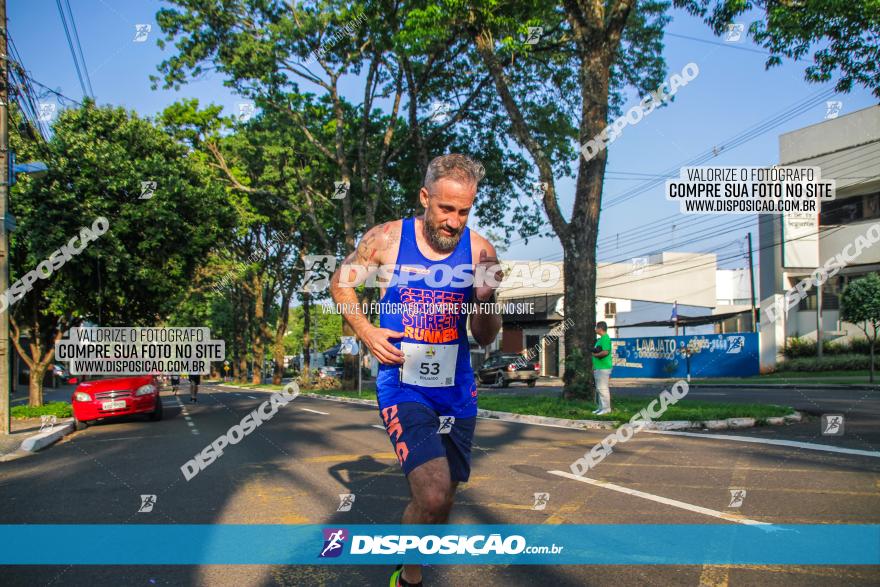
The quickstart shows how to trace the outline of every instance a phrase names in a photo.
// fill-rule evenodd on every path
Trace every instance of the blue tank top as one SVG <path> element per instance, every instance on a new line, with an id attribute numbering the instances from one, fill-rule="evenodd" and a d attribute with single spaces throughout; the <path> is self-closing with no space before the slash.
<path id="1" fill-rule="evenodd" d="M 473 265 L 469 228 L 465 227 L 458 245 L 448 257 L 439 261 L 428 260 L 419 250 L 416 239 L 414 217 L 402 220 L 401 240 L 391 283 L 381 300 L 380 326 L 404 333 L 403 339 L 391 339 L 392 344 L 404 351 L 406 357 L 404 366 L 380 364 L 377 379 L 377 397 L 380 408 L 407 401 L 425 404 L 442 416 L 475 417 L 477 412 L 477 394 L 467 335 L 467 314 L 461 311 L 462 305 L 471 303 L 473 294 Z"/>

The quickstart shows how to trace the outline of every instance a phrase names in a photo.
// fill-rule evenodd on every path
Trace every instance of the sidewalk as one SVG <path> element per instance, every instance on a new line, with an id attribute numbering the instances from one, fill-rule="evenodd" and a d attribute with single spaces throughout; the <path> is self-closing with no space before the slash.
<path id="1" fill-rule="evenodd" d="M 688 385 L 693 388 L 723 387 L 728 388 L 744 388 L 754 389 L 761 388 L 784 389 L 802 388 L 809 389 L 849 389 L 880 390 L 880 383 L 870 384 L 861 382 L 860 378 L 856 377 L 857 383 L 830 383 L 822 381 L 837 381 L 843 377 L 792 377 L 788 378 L 776 377 L 765 379 L 758 376 L 743 378 L 718 378 L 717 380 L 704 378 L 694 378 Z M 611 378 L 611 386 L 619 388 L 653 386 L 663 387 L 676 383 L 677 378 L 664 379 L 640 378 Z"/>
<path id="2" fill-rule="evenodd" d="M 41 423 L 41 418 L 17 419 L 12 418 L 11 421 L 11 434 L 7 435 L 0 434 L 0 462 L 6 456 L 16 452 L 20 448 L 21 444 L 26 438 L 39 432 Z"/>
<path id="3" fill-rule="evenodd" d="M 44 387 L 43 394 L 43 398 L 44 404 L 49 402 L 60 401 L 70 402 L 72 393 L 76 386 L 65 384 L 55 388 Z M 11 395 L 10 402 L 11 406 L 26 405 L 28 401 L 28 394 L 29 390 L 27 385 L 17 385 L 15 393 Z"/>

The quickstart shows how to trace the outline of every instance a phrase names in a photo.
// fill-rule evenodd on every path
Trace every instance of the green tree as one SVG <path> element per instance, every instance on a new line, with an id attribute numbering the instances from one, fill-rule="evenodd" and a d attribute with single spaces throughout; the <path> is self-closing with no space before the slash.
<path id="1" fill-rule="evenodd" d="M 716 34 L 724 33 L 728 25 L 742 19 L 757 18 L 749 24 L 748 32 L 755 42 L 770 53 L 765 65 L 767 69 L 781 64 L 784 57 L 799 60 L 812 54 L 813 64 L 805 67 L 805 78 L 811 82 L 828 82 L 837 76 L 836 87 L 837 92 L 849 92 L 854 85 L 861 85 L 871 90 L 880 99 L 880 68 L 876 67 L 880 59 L 880 0 L 676 0 L 675 4 L 704 19 Z"/>
<path id="2" fill-rule="evenodd" d="M 870 346 L 870 382 L 874 383 L 875 365 L 875 348 L 880 328 L 880 276 L 876 273 L 870 273 L 866 277 L 854 280 L 847 284 L 841 295 L 841 319 L 857 326 L 864 332 Z"/>
<path id="3" fill-rule="evenodd" d="M 310 313 L 310 324 L 308 329 L 312 334 L 312 343 L 318 352 L 322 352 L 339 343 L 342 335 L 342 316 L 336 313 L 326 313 L 319 307 L 313 307 Z M 290 309 L 290 328 L 284 339 L 284 349 L 287 354 L 297 354 L 307 352 L 303 341 L 306 328 L 303 309 L 301 305 Z"/>
<path id="4" fill-rule="evenodd" d="M 493 0 L 463 3 L 449 1 L 410 9 L 406 27 L 409 37 L 429 44 L 462 37 L 472 40 L 471 67 L 491 74 L 493 95 L 509 117 L 506 133 L 535 163 L 531 176 L 545 185 L 542 204 L 552 230 L 560 240 L 564 257 L 566 316 L 575 322 L 566 335 L 566 368 L 565 395 L 588 397 L 594 384 L 587 359 L 595 341 L 596 244 L 609 149 L 603 148 L 593 155 L 584 149 L 580 158 L 576 152 L 593 139 L 604 144 L 610 123 L 620 115 L 626 88 L 633 88 L 643 97 L 657 91 L 666 76 L 666 64 L 662 56 L 664 28 L 670 19 L 668 12 L 673 4 L 705 19 L 719 35 L 732 20 L 754 8 L 766 8 L 763 17 L 749 28 L 754 38 L 772 53 L 767 66 L 776 65 L 783 56 L 799 57 L 816 43 L 828 42 L 828 49 L 816 52 L 817 65 L 807 70 L 808 81 L 825 81 L 837 68 L 844 72 L 837 89 L 846 91 L 857 81 L 877 92 L 880 86 L 874 64 L 877 60 L 877 2 L 859 3 L 864 7 L 850 8 L 849 2 L 746 2 L 739 0 L 579 0 L 555 3 Z M 567 215 L 559 208 L 554 177 L 570 175 L 576 158 L 574 205 Z M 531 27 L 541 27 L 537 40 L 529 39 Z M 464 91 L 469 80 L 465 79 L 457 90 Z"/>
<path id="5" fill-rule="evenodd" d="M 524 227 L 523 236 L 536 234 L 535 217 L 526 206 L 511 206 L 527 179 L 546 184 L 541 206 L 552 231 L 560 239 L 564 257 L 566 314 L 575 324 L 566 334 L 566 353 L 579 349 L 565 375 L 566 394 L 587 397 L 593 385 L 590 366 L 576 357 L 589 357 L 595 338 L 596 246 L 608 149 L 581 158 L 577 151 L 607 128 L 620 113 L 628 87 L 646 97 L 664 82 L 663 35 L 673 3 L 706 20 L 718 35 L 731 21 L 756 7 L 758 20 L 749 31 L 771 54 L 768 67 L 789 56 L 797 58 L 819 43 L 829 45 L 815 53 L 816 65 L 806 71 L 808 81 L 822 81 L 841 70 L 840 90 L 861 82 L 878 93 L 876 0 L 851 8 L 847 1 L 705 0 L 568 0 L 558 3 L 533 0 L 417 1 L 405 5 L 381 1 L 350 4 L 332 1 L 298 3 L 189 0 L 173 0 L 178 9 L 161 10 L 156 20 L 179 52 L 160 65 L 165 85 L 175 86 L 211 67 L 226 75 L 228 84 L 284 113 L 345 180 L 352 177 L 352 201 L 343 203 L 344 252 L 351 252 L 359 228 L 384 218 L 380 205 L 388 169 L 394 169 L 409 151 L 420 165 L 427 164 L 427 154 L 451 146 L 471 145 L 466 136 L 469 129 L 484 147 L 487 171 L 510 170 L 498 184 L 506 189 L 494 198 L 491 176 L 486 190 L 491 196 L 477 205 L 477 216 L 505 225 L 511 216 Z M 363 101 L 354 107 L 342 98 L 339 83 L 344 74 L 366 72 Z M 559 207 L 554 177 L 575 174 L 574 203 L 568 215 Z M 425 107 L 436 100 L 454 102 L 444 123 L 425 115 Z M 299 91 L 297 82 L 312 81 L 323 93 L 317 101 Z M 334 35 L 361 13 L 366 19 L 350 34 Z M 527 42 L 530 26 L 543 29 L 536 43 Z M 317 135 L 307 123 L 312 118 L 326 122 Z M 377 107 L 382 97 L 393 105 L 386 114 Z M 305 63 L 312 51 L 325 48 L 313 62 Z M 523 153 L 532 161 L 530 167 L 522 163 Z"/>
<path id="6" fill-rule="evenodd" d="M 307 142 L 303 144 L 288 117 L 266 109 L 246 123 L 240 123 L 220 116 L 220 108 L 212 105 L 200 110 L 198 100 L 185 100 L 166 109 L 161 116 L 166 129 L 203 156 L 227 188 L 238 218 L 230 249 L 217 252 L 206 269 L 204 282 L 196 287 L 200 291 L 210 288 L 228 297 L 233 308 L 231 351 L 236 379 L 244 380 L 249 356 L 254 366 L 252 382 L 262 382 L 262 367 L 267 351 L 275 356 L 274 383 L 281 383 L 283 348 L 281 341 L 287 328 L 288 307 L 302 278 L 301 255 L 312 253 L 327 254 L 336 252 L 342 226 L 329 194 L 333 190 L 332 171 Z"/>
<path id="7" fill-rule="evenodd" d="M 107 218 L 109 229 L 44 279 L 36 279 L 31 290 L 9 308 L 13 345 L 30 370 L 29 401 L 32 406 L 42 405 L 42 380 L 54 357 L 54 342 L 69 329 L 87 320 L 103 326 L 154 325 L 163 321 L 185 296 L 188 283 L 213 246 L 222 246 L 231 219 L 221 185 L 211 181 L 207 170 L 181 145 L 150 122 L 120 108 L 99 107 L 88 101 L 82 108 L 64 110 L 54 125 L 50 142 L 35 146 L 39 159 L 47 163 L 49 170 L 44 177 L 22 181 L 13 186 L 10 202 L 19 227 L 11 236 L 11 281 L 15 283 L 98 217 Z M 144 182 L 156 181 L 154 195 L 142 199 Z M 21 136 L 11 135 L 14 149 L 27 151 Z M 25 334 L 30 339 L 26 348 L 21 339 Z"/>
<path id="8" fill-rule="evenodd" d="M 400 214 L 400 193 L 408 194 L 411 209 L 430 153 L 444 150 L 439 143 L 449 144 L 451 120 L 445 124 L 420 123 L 419 95 L 434 78 L 439 66 L 408 61 L 406 48 L 396 44 L 395 36 L 401 25 L 399 8 L 393 3 L 306 2 L 295 5 L 278 2 L 175 0 L 170 7 L 158 11 L 157 21 L 167 37 L 160 44 L 173 43 L 178 52 L 159 65 L 165 87 L 178 86 L 210 67 L 225 75 L 227 84 L 254 101 L 273 121 L 272 130 L 283 129 L 287 144 L 309 145 L 308 162 L 313 180 L 302 182 L 297 192 L 306 201 L 298 204 L 306 211 L 324 211 L 335 180 L 350 184 L 348 196 L 332 202 L 330 219 L 309 217 L 319 241 L 302 242 L 304 254 L 349 254 L 363 229 Z M 344 98 L 341 84 L 347 75 L 366 75 L 362 102 L 354 105 Z M 258 330 L 253 343 L 258 354 L 267 332 Z M 319 96 L 300 91 L 299 83 L 315 84 Z M 378 106 L 388 99 L 391 105 L 386 111 Z M 306 295 L 303 302 L 308 310 L 312 296 Z M 438 46 L 433 53 L 442 54 L 446 47 Z M 241 192 L 246 182 L 233 183 Z M 403 105 L 403 97 L 409 94 L 409 106 Z M 333 239 L 336 225 L 342 231 Z M 471 100 L 480 90 L 470 90 Z M 278 142 L 276 147 L 283 150 L 285 142 Z M 320 242 L 324 251 L 314 250 Z M 278 349 L 278 328 L 274 346 Z"/>

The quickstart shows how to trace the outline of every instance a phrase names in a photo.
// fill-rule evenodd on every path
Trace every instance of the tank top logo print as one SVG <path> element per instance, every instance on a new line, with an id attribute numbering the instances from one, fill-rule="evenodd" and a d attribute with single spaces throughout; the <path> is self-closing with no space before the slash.
<path id="1" fill-rule="evenodd" d="M 405 338 L 419 341 L 435 343 L 444 343 L 456 341 L 459 337 L 458 321 L 461 316 L 460 311 L 465 299 L 464 293 L 440 290 L 405 287 L 400 287 L 400 299 L 403 304 L 404 312 L 402 318 Z"/>

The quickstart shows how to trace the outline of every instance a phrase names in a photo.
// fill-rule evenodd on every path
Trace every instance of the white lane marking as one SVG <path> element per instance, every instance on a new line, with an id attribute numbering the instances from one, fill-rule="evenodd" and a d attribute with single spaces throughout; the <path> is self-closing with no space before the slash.
<path id="1" fill-rule="evenodd" d="M 245 396 L 251 399 L 258 399 L 252 396 L 248 395 L 249 396 Z"/>
<path id="2" fill-rule="evenodd" d="M 300 410 L 309 412 L 322 415 L 328 415 L 330 414 L 325 412 L 314 410 L 313 410 L 306 408 L 299 408 Z"/>
<path id="3" fill-rule="evenodd" d="M 199 432 L 197 428 L 194 424 L 191 417 L 189 415 L 186 408 L 178 396 L 174 396 L 174 398 L 181 409 L 181 412 L 184 416 L 186 423 L 190 428 L 192 435 L 199 435 Z"/>
<path id="4" fill-rule="evenodd" d="M 771 523 L 754 520 L 727 513 L 648 493 L 632 489 L 611 483 L 584 477 L 580 477 L 570 473 L 555 470 L 548 473 L 612 490 L 694 512 L 746 525 L 772 525 Z"/>
<path id="5" fill-rule="evenodd" d="M 801 448 L 809 450 L 823 451 L 844 454 L 849 454 L 880 458 L 880 452 L 846 448 L 827 445 L 810 443 L 797 441 L 766 439 L 750 437 L 718 434 L 709 434 L 673 431 L 642 430 L 647 433 L 686 436 L 700 438 L 708 438 L 763 444 Z"/>

